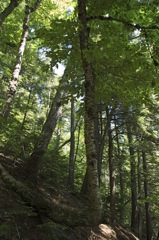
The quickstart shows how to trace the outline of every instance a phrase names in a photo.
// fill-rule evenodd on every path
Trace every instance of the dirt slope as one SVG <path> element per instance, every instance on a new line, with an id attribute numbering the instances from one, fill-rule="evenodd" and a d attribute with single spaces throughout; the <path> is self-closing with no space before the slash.
<path id="1" fill-rule="evenodd" d="M 45 216 L 38 213 L 35 208 L 27 204 L 21 198 L 18 193 L 9 188 L 1 177 L 0 180 L 0 240 L 88 240 L 86 239 L 93 240 L 134 240 L 138 239 L 131 233 L 125 229 L 118 225 L 112 227 L 108 225 L 104 224 L 100 224 L 98 227 L 94 228 L 82 226 L 71 227 L 61 224 L 55 223 Z M 52 187 L 43 188 L 45 187 L 39 187 L 40 191 L 45 195 L 50 197 L 56 203 L 70 207 L 70 206 L 76 208 L 82 207 L 84 203 L 83 199 L 76 195 L 69 193 L 66 189 L 58 190 Z M 0 162 L 7 170 L 10 174 L 16 178 L 19 174 L 18 175 L 19 168 L 17 168 L 18 163 L 12 158 L 7 158 L 1 154 L 0 157 Z"/>

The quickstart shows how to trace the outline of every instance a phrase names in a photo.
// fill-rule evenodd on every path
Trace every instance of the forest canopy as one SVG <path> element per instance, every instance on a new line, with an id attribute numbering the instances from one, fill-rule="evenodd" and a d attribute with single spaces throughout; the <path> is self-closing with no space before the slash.
<path id="1" fill-rule="evenodd" d="M 0 156 L 6 159 L 14 158 L 14 165 L 10 166 L 10 159 L 1 163 L 0 170 L 3 181 L 7 181 L 15 192 L 19 193 L 20 197 L 42 214 L 41 206 L 43 205 L 51 220 L 60 224 L 65 218 L 60 208 L 48 205 L 46 199 L 42 197 L 42 193 L 36 192 L 40 185 L 47 188 L 49 186 L 59 190 L 64 188 L 72 194 L 78 194 L 84 201 L 86 216 L 83 211 L 71 210 L 63 210 L 68 217 L 65 224 L 72 226 L 78 225 L 95 226 L 102 223 L 108 223 L 112 225 L 118 223 L 129 229 L 140 239 L 158 239 L 159 235 L 159 197 L 159 178 L 157 173 L 159 169 L 159 128 L 158 123 L 159 115 L 159 55 L 159 6 L 157 0 L 130 0 L 124 1 L 96 0 L 6 0 L 0 3 L 0 145 Z M 57 211 L 53 219 L 51 214 L 54 207 Z M 41 204 L 37 202 L 38 197 L 42 199 Z M 51 211 L 49 216 L 49 206 Z"/>

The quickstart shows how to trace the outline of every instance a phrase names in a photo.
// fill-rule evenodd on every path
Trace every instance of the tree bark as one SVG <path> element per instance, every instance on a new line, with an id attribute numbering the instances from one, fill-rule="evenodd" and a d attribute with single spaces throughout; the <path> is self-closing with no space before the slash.
<path id="1" fill-rule="evenodd" d="M 74 116 L 74 100 L 72 95 L 71 104 L 71 122 L 70 131 L 71 129 L 70 134 L 70 150 L 69 163 L 69 167 L 68 182 L 68 186 L 72 192 L 73 190 L 74 192 L 74 176 L 75 160 L 75 133 Z"/>
<path id="2" fill-rule="evenodd" d="M 65 96 L 66 92 L 66 91 L 59 86 L 59 87 L 57 90 L 55 97 L 53 101 L 47 118 L 44 124 L 40 135 L 36 144 L 35 145 L 34 150 L 27 162 L 26 171 L 27 178 L 30 182 L 35 183 L 37 182 L 37 174 L 38 176 L 39 167 L 43 159 L 45 153 L 47 149 L 48 145 L 50 141 L 55 128 L 58 120 L 60 117 L 62 113 L 62 106 L 61 101 L 64 96 Z"/>
<path id="3" fill-rule="evenodd" d="M 120 223 L 123 224 L 124 222 L 125 215 L 124 214 L 125 206 L 123 205 L 124 201 L 124 182 L 123 165 L 123 161 L 122 157 L 123 158 L 121 154 L 120 143 L 119 138 L 118 127 L 115 121 L 116 140 L 117 148 L 117 156 L 119 164 L 118 165 L 119 178 L 120 194 L 120 207 L 119 211 L 120 217 Z"/>
<path id="4" fill-rule="evenodd" d="M 10 15 L 15 8 L 19 5 L 20 1 L 18 0 L 11 0 L 9 4 L 4 10 L 4 11 L 0 13 L 0 27 L 2 25 L 4 21 L 8 16 L 9 15 Z"/>
<path id="5" fill-rule="evenodd" d="M 99 111 L 98 106 L 100 104 L 96 104 L 95 124 L 95 137 L 96 143 L 95 141 L 96 147 L 96 149 L 98 162 L 97 164 L 98 168 L 99 186 L 101 185 L 101 181 L 102 165 L 103 153 L 105 144 L 105 140 L 107 133 L 107 127 L 108 129 L 107 122 L 106 124 L 107 119 L 103 120 L 102 114 L 103 116 L 103 111 L 101 108 Z M 105 106 L 104 107 L 105 109 Z"/>
<path id="6" fill-rule="evenodd" d="M 100 112 L 100 116 L 98 116 L 98 108 L 96 103 L 95 125 L 95 142 L 97 157 L 97 165 L 98 171 L 99 185 L 100 187 L 101 182 L 102 164 L 103 154 L 105 143 L 105 141 L 107 133 L 108 127 L 106 122 L 107 120 L 106 118 L 103 124 L 102 119 L 102 109 Z M 81 193 L 85 195 L 87 194 L 89 185 L 88 180 L 88 171 L 86 170 L 83 183 L 81 189 Z M 100 117 L 100 121 L 99 119 Z M 103 126 L 104 124 L 104 128 Z"/>
<path id="7" fill-rule="evenodd" d="M 141 196 L 142 194 L 142 186 L 141 171 L 142 173 L 141 164 L 141 159 L 140 152 L 138 149 L 138 159 L 137 172 L 138 188 L 138 194 L 139 198 L 138 196 L 139 202 L 142 198 Z M 139 239 L 142 239 L 143 233 L 142 235 L 143 231 L 143 213 L 142 215 L 143 209 L 141 204 L 138 204 L 138 233 Z"/>
<path id="8" fill-rule="evenodd" d="M 115 174 L 114 165 L 113 148 L 113 142 L 111 126 L 111 112 L 110 114 L 109 109 L 107 106 L 106 111 L 107 115 L 108 129 L 108 143 L 109 143 L 108 147 L 108 151 L 109 167 L 110 190 L 110 220 L 112 224 L 114 223 L 115 219 L 116 208 L 115 203 L 115 190 L 116 186 L 115 185 Z"/>
<path id="9" fill-rule="evenodd" d="M 78 18 L 81 24 L 80 29 L 80 43 L 81 55 L 85 79 L 85 134 L 86 156 L 87 160 L 88 182 L 89 183 L 88 194 L 90 205 L 90 217 L 92 220 L 92 224 L 98 224 L 101 220 L 102 206 L 100 193 L 99 184 L 97 164 L 97 156 L 95 142 L 95 128 L 94 124 L 95 118 L 95 78 L 92 65 L 86 58 L 85 53 L 89 51 L 89 34 L 90 30 L 88 26 L 87 27 L 86 4 L 87 0 L 78 0 Z"/>
<path id="10" fill-rule="evenodd" d="M 151 240 L 152 238 L 152 225 L 150 213 L 150 204 L 147 200 L 147 199 L 149 196 L 149 190 L 147 176 L 148 178 L 148 168 L 147 164 L 145 151 L 143 149 L 142 154 L 143 164 L 144 180 L 144 185 L 145 201 L 145 205 L 146 221 L 146 240 Z"/>
<path id="11" fill-rule="evenodd" d="M 79 125 L 78 126 L 78 130 L 77 141 L 75 153 L 75 163 L 77 158 L 79 148 L 80 140 L 80 136 L 81 126 L 81 122 L 79 119 L 78 123 Z"/>
<path id="12" fill-rule="evenodd" d="M 7 120 L 10 113 L 14 98 L 15 94 L 16 94 L 19 77 L 21 69 L 24 52 L 26 45 L 26 41 L 28 36 L 29 30 L 29 26 L 30 14 L 35 11 L 41 2 L 43 0 L 37 0 L 35 4 L 31 7 L 30 7 L 27 5 L 26 4 L 25 15 L 23 22 L 23 29 L 21 39 L 19 46 L 18 52 L 15 65 L 13 71 L 11 80 L 10 80 L 7 94 L 7 98 L 6 101 L 2 107 L 1 114 L 4 119 Z"/>
<path id="13" fill-rule="evenodd" d="M 133 143 L 132 134 L 130 127 L 131 126 L 127 126 L 129 147 L 130 157 L 130 165 L 131 171 L 130 169 L 131 179 L 131 212 L 131 230 L 135 233 L 139 232 L 138 231 L 138 225 L 137 202 L 137 191 L 136 170 L 136 163 L 134 153 Z"/>
<path id="14" fill-rule="evenodd" d="M 19 47 L 18 52 L 18 53 L 15 66 L 13 71 L 12 78 L 9 83 L 9 86 L 7 95 L 7 99 L 2 108 L 1 115 L 7 120 L 8 117 L 10 112 L 13 101 L 15 95 L 17 90 L 17 86 L 20 72 L 21 71 L 22 61 L 23 56 L 25 48 L 27 36 L 28 36 L 28 26 L 30 15 L 30 9 L 27 5 L 25 11 L 25 15 L 23 23 L 23 30 Z"/>

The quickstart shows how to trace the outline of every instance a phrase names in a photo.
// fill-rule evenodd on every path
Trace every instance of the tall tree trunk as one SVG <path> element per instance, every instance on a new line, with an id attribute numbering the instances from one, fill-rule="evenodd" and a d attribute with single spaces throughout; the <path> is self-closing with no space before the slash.
<path id="1" fill-rule="evenodd" d="M 78 0 L 78 17 L 81 24 L 80 29 L 80 43 L 81 55 L 83 66 L 84 73 L 85 77 L 85 136 L 86 154 L 87 162 L 88 180 L 89 186 L 88 190 L 88 194 L 90 206 L 90 217 L 92 220 L 92 224 L 98 224 L 101 220 L 102 206 L 100 193 L 99 184 L 97 164 L 97 156 L 95 142 L 95 128 L 94 124 L 95 118 L 95 78 L 92 65 L 87 59 L 84 53 L 89 50 L 89 42 L 88 44 L 89 36 L 89 32 L 90 30 L 88 26 L 87 27 L 86 4 L 87 0 Z"/>
<path id="2" fill-rule="evenodd" d="M 100 187 L 101 181 L 102 163 L 104 147 L 105 143 L 105 139 L 107 134 L 107 129 L 108 127 L 106 121 L 107 121 L 106 117 L 103 125 L 102 118 L 102 112 L 101 110 L 98 117 L 98 108 L 96 104 L 95 124 L 95 142 L 97 157 L 97 165 L 98 171 L 99 185 Z M 86 169 L 84 180 L 81 189 L 81 193 L 85 195 L 87 194 L 88 188 L 88 175 L 87 177 L 88 172 Z M 104 128 L 103 126 L 104 124 Z"/>
<path id="3" fill-rule="evenodd" d="M 74 192 L 74 176 L 75 160 L 75 135 L 74 131 L 75 133 L 74 118 L 74 100 L 72 95 L 71 104 L 71 123 L 70 130 L 71 128 L 70 134 L 71 132 L 70 141 L 70 148 L 69 165 L 69 169 L 68 182 L 68 186 L 72 192 L 73 190 Z"/>
<path id="4" fill-rule="evenodd" d="M 141 183 L 142 185 L 141 176 L 141 171 L 142 173 L 141 166 L 141 158 L 139 150 L 138 151 L 138 164 L 137 168 L 138 184 L 138 197 L 139 195 L 138 199 L 141 200 L 142 198 L 141 199 L 142 192 L 142 188 Z M 141 205 L 139 203 L 138 210 L 138 233 L 139 239 L 142 239 L 143 233 L 142 235 L 143 229 L 143 216 L 142 212 L 143 210 Z"/>
<path id="5" fill-rule="evenodd" d="M 11 0 L 9 4 L 4 10 L 4 11 L 0 13 L 0 27 L 2 25 L 4 21 L 8 16 L 10 14 L 11 14 L 14 9 L 19 5 L 20 1 L 21 0 Z"/>
<path id="6" fill-rule="evenodd" d="M 7 98 L 3 106 L 1 111 L 1 115 L 7 120 L 8 117 L 12 106 L 15 94 L 16 94 L 18 82 L 22 64 L 22 57 L 23 59 L 24 51 L 26 46 L 26 42 L 29 31 L 29 24 L 30 14 L 36 10 L 42 0 L 37 0 L 35 4 L 31 7 L 30 7 L 27 5 L 26 4 L 25 15 L 23 22 L 23 29 L 21 39 L 19 46 L 18 52 L 15 65 L 13 71 L 11 80 L 10 80 L 7 94 Z"/>
<path id="7" fill-rule="evenodd" d="M 53 101 L 48 115 L 46 120 L 44 124 L 40 135 L 36 144 L 35 145 L 34 150 L 27 162 L 26 171 L 27 179 L 31 182 L 37 182 L 37 178 L 39 167 L 43 159 L 45 153 L 47 149 L 49 143 L 51 139 L 52 135 L 57 123 L 57 120 L 60 118 L 62 111 L 61 99 L 65 96 L 66 93 L 65 90 L 64 90 L 59 87 L 57 90 L 55 97 Z"/>
<path id="8" fill-rule="evenodd" d="M 96 104 L 95 124 L 95 140 L 97 156 L 98 162 L 97 164 L 98 168 L 99 185 L 100 187 L 101 181 L 102 163 L 104 147 L 105 143 L 105 140 L 107 132 L 107 127 L 108 127 L 106 123 L 107 119 L 103 120 L 103 111 L 101 107 L 100 106 L 98 107 L 99 104 Z M 100 105 L 102 105 L 101 103 Z"/>
<path id="9" fill-rule="evenodd" d="M 144 180 L 144 185 L 145 201 L 145 205 L 146 221 L 146 240 L 151 240 L 152 238 L 152 225 L 150 213 L 150 204 L 147 200 L 147 199 L 149 196 L 149 192 L 148 181 L 147 176 L 148 178 L 148 168 L 147 164 L 145 151 L 143 149 L 142 154 L 143 164 Z"/>
<path id="10" fill-rule="evenodd" d="M 136 178 L 136 164 L 134 152 L 133 143 L 132 134 L 130 126 L 127 126 L 127 129 L 128 133 L 127 133 L 129 145 L 130 159 L 130 165 L 131 171 L 130 169 L 131 177 L 131 230 L 135 233 L 139 232 L 138 231 L 138 226 L 137 209 L 137 188 L 136 183 L 137 185 Z"/>
<path id="11" fill-rule="evenodd" d="M 111 223 L 114 223 L 115 219 L 116 208 L 115 205 L 115 176 L 114 165 L 113 148 L 112 129 L 111 131 L 111 112 L 110 114 L 109 109 L 107 106 L 106 111 L 107 115 L 108 129 L 108 151 L 109 167 L 109 172 L 110 180 L 109 178 L 110 184 L 110 217 Z"/>
<path id="12" fill-rule="evenodd" d="M 77 158 L 79 148 L 80 140 L 80 136 L 81 126 L 81 122 L 79 119 L 78 125 L 79 123 L 78 128 L 78 132 L 77 141 L 75 153 L 75 163 Z"/>
<path id="13" fill-rule="evenodd" d="M 119 139 L 119 134 L 117 129 L 116 122 L 115 123 L 116 138 L 117 150 L 117 155 L 119 164 L 118 165 L 119 178 L 120 192 L 120 208 L 119 212 L 120 216 L 120 223 L 122 224 L 124 221 L 124 210 L 125 206 L 123 205 L 124 201 L 124 183 L 123 168 L 123 162 L 121 154 L 120 144 Z"/>

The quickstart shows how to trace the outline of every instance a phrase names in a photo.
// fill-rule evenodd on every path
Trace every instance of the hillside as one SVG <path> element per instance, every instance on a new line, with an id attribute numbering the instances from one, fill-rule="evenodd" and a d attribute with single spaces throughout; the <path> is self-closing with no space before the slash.
<path id="1" fill-rule="evenodd" d="M 39 198 L 38 204 L 35 206 L 34 196 L 26 197 L 28 193 L 24 191 L 24 187 L 23 188 L 23 193 L 17 188 L 19 183 L 20 188 L 24 185 L 23 180 L 20 176 L 22 176 L 22 169 L 20 170 L 19 162 L 11 157 L 7 157 L 1 154 L 0 160 L 1 164 L 0 171 L 1 176 L 0 183 L 0 239 L 7 240 L 45 240 L 76 240 L 95 239 L 102 240 L 106 239 L 113 240 L 138 240 L 131 232 L 117 224 L 113 226 L 102 224 L 96 227 L 81 225 L 82 221 L 71 223 L 72 219 L 67 215 L 67 211 L 74 216 L 74 209 L 78 210 L 84 208 L 86 203 L 84 199 L 77 194 L 68 192 L 65 188 L 58 190 L 51 186 L 39 185 L 34 193 L 46 200 L 44 201 Z M 48 205 L 58 206 L 53 213 L 49 213 L 45 205 L 45 201 L 48 201 Z M 60 208 L 65 210 L 64 223 L 58 215 L 57 212 Z M 54 215 L 54 220 L 50 218 Z M 40 207 L 43 203 L 43 209 Z M 25 190 L 28 191 L 28 186 Z M 69 218 L 70 219 L 70 225 L 69 226 Z M 59 210 L 59 215 L 61 214 Z"/>

